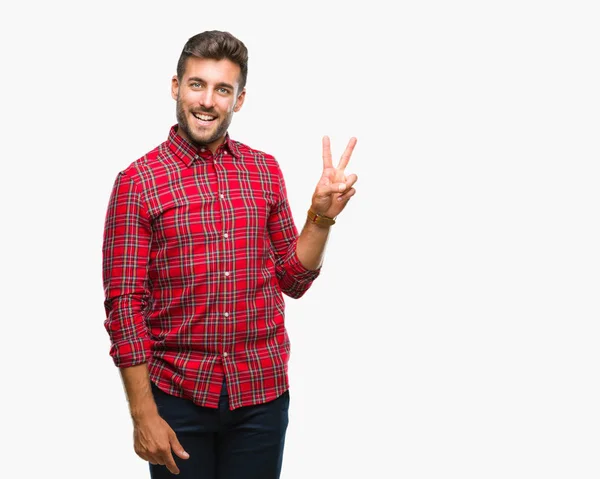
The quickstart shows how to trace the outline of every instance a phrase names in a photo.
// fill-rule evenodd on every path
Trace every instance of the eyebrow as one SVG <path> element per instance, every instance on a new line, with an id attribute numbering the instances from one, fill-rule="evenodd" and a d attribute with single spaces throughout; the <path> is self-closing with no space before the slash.
<path id="1" fill-rule="evenodd" d="M 230 84 L 224 82 L 220 82 L 215 86 L 220 87 L 224 87 L 234 90 L 234 86 Z M 207 83 L 202 78 L 198 77 L 190 77 L 189 79 L 188 77 L 188 82 L 197 81 Z"/>

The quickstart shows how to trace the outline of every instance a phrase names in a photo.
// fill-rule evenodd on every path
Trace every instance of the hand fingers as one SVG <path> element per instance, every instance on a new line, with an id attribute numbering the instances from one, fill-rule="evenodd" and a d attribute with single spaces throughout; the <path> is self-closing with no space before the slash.
<path id="1" fill-rule="evenodd" d="M 328 136 L 324 136 L 322 140 L 322 144 L 323 152 L 322 154 L 323 158 L 323 165 L 324 169 L 327 168 L 333 168 L 331 152 L 330 145 L 330 140 Z"/>
<path id="2" fill-rule="evenodd" d="M 144 448 L 142 448 L 137 442 L 135 443 L 134 444 L 134 450 L 137 455 L 144 460 L 149 461 L 152 465 L 156 463 L 154 458 L 152 454 L 151 454 Z"/>
<path id="3" fill-rule="evenodd" d="M 163 452 L 157 450 L 155 453 L 148 452 L 144 453 L 137 452 L 139 457 L 153 465 L 164 465 L 166 460 L 162 457 L 167 453 Z"/>
<path id="4" fill-rule="evenodd" d="M 173 431 L 170 437 L 170 442 L 172 450 L 174 451 L 176 455 L 182 459 L 187 459 L 189 458 L 189 454 L 185 451 L 183 447 L 179 442 L 175 433 Z"/>
<path id="5" fill-rule="evenodd" d="M 141 452 L 136 449 L 135 450 L 136 454 L 141 458 L 146 461 L 151 462 L 149 463 L 154 464 L 156 463 L 151 461 L 155 460 L 149 455 L 145 453 Z"/>
<path id="6" fill-rule="evenodd" d="M 182 459 L 189 459 L 189 454 L 184 449 L 178 440 L 176 434 L 171 430 L 169 434 L 169 440 L 170 444 L 169 448 L 156 455 L 157 457 L 153 458 L 154 462 L 150 463 L 165 465 L 172 474 L 179 474 L 179 470 L 171 453 L 171 448 L 175 453 L 176 455 Z"/>
<path id="7" fill-rule="evenodd" d="M 350 174 L 346 179 L 345 184 L 346 182 L 346 191 L 355 184 L 358 178 L 356 174 Z"/>
<path id="8" fill-rule="evenodd" d="M 164 450 L 157 449 L 155 450 L 149 450 L 143 453 L 141 452 L 137 453 L 140 457 L 148 462 L 153 465 L 165 465 L 170 455 L 170 451 L 166 449 Z"/>
<path id="9" fill-rule="evenodd" d="M 352 187 L 356 182 L 358 178 L 356 174 L 352 174 L 348 176 L 346 184 L 346 189 L 342 193 L 338 195 L 337 200 L 340 201 L 346 201 L 356 193 L 356 190 Z"/>
<path id="10" fill-rule="evenodd" d="M 347 192 L 356 182 L 358 178 L 356 174 L 350 174 L 345 180 L 345 181 L 333 183 L 326 183 L 326 182 L 319 184 L 317 192 L 319 196 L 328 196 L 332 194 L 341 193 Z"/>
<path id="11" fill-rule="evenodd" d="M 332 183 L 334 184 L 323 185 L 319 185 L 317 192 L 316 192 L 318 196 L 324 197 L 340 193 L 346 190 L 347 187 L 345 183 Z"/>
<path id="12" fill-rule="evenodd" d="M 164 464 L 171 473 L 175 474 L 179 474 L 179 470 L 170 451 L 171 450 L 167 451 L 163 454 L 163 462 Z"/>
<path id="13" fill-rule="evenodd" d="M 350 188 L 350 189 L 346 191 L 342 194 L 338 196 L 337 201 L 348 201 L 356 192 L 357 191 L 353 188 Z"/>
<path id="14" fill-rule="evenodd" d="M 349 142 L 342 156 L 338 165 L 338 169 L 343 170 L 344 170 L 348 163 L 352 154 L 354 148 L 357 142 L 357 138 L 353 137 L 349 140 Z"/>

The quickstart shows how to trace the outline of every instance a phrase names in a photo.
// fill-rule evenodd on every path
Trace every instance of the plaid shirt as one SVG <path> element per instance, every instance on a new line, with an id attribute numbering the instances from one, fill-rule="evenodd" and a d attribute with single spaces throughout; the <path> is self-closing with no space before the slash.
<path id="1" fill-rule="evenodd" d="M 173 126 L 166 141 L 119 173 L 115 181 L 107 209 L 103 245 L 103 277 L 107 318 L 104 324 L 111 341 L 110 354 L 116 366 L 124 368 L 147 362 L 151 380 L 166 393 L 190 399 L 198 405 L 217 408 L 223 379 L 227 381 L 231 409 L 272 401 L 288 389 L 287 365 L 290 351 L 289 339 L 284 324 L 284 293 L 293 298 L 302 297 L 320 272 L 305 269 L 296 256 L 297 230 L 292 217 L 281 170 L 274 157 L 231 140 L 228 135 L 214 155 L 207 149 L 198 149 L 176 134 L 177 126 Z"/>

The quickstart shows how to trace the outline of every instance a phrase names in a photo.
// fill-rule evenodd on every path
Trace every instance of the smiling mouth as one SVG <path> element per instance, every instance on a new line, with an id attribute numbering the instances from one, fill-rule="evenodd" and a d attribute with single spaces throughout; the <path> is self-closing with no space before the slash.
<path id="1" fill-rule="evenodd" d="M 199 120 L 208 122 L 212 121 L 216 119 L 216 117 L 211 115 L 199 113 L 192 113 L 195 118 Z"/>

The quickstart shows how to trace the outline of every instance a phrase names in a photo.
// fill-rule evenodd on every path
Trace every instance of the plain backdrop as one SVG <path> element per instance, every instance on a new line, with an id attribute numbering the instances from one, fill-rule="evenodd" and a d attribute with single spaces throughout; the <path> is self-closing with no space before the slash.
<path id="1" fill-rule="evenodd" d="M 147 464 L 134 454 L 132 427 L 119 374 L 108 354 L 101 276 L 101 246 L 105 209 L 116 173 L 164 140 L 176 116 L 169 83 L 185 40 L 202 30 L 227 30 L 243 40 L 251 52 L 246 102 L 229 129 L 233 138 L 275 155 L 286 177 L 291 208 L 300 227 L 321 170 L 321 136 L 330 135 L 336 161 L 351 135 L 359 140 L 347 171 L 358 173 L 357 193 L 332 229 L 322 274 L 303 298 L 287 301 L 286 321 L 292 343 L 290 418 L 282 478 L 527 479 L 600 478 L 599 297 L 600 278 L 599 177 L 600 84 L 598 11 L 596 1 L 403 1 L 323 2 L 140 2 L 25 2 L 4 4 L 0 15 L 2 148 L 1 295 L 2 437 L 0 476 L 8 478 L 147 478 Z"/>

